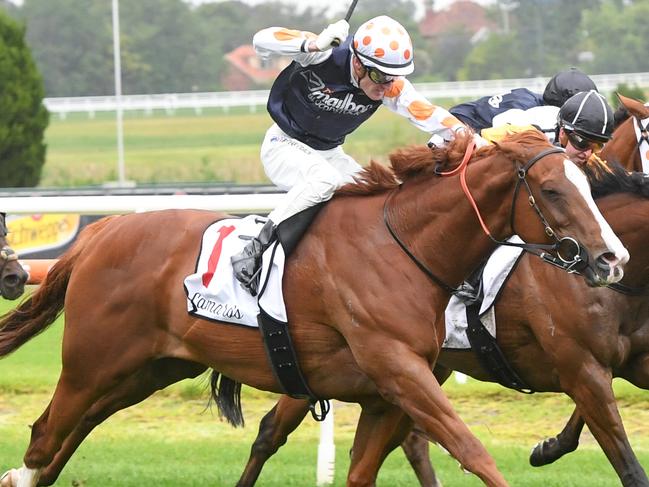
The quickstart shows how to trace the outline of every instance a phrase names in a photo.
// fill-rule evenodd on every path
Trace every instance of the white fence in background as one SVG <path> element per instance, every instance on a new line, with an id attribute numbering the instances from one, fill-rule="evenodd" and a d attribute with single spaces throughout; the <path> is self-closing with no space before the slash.
<path id="1" fill-rule="evenodd" d="M 151 113 L 155 110 L 162 110 L 170 114 L 179 109 L 192 109 L 199 115 L 203 109 L 218 108 L 226 111 L 232 108 L 247 108 L 252 112 L 265 105 L 268 97 L 268 90 L 158 94 L 142 95 L 125 95 L 120 97 L 120 105 L 123 111 L 137 110 Z M 537 77 L 532 78 L 425 83 L 416 83 L 416 87 L 423 95 L 432 100 L 442 98 L 474 98 L 506 92 L 514 88 L 525 87 L 533 91 L 542 93 L 549 78 Z M 117 110 L 117 99 L 113 96 L 91 96 L 89 97 L 67 97 L 45 98 L 44 103 L 49 111 L 63 118 L 69 113 L 87 113 L 90 118 L 97 112 Z M 610 93 L 620 84 L 624 83 L 630 86 L 649 87 L 649 73 L 596 74 L 591 76 L 601 92 Z"/>
<path id="2" fill-rule="evenodd" d="M 237 214 L 244 213 L 266 214 L 280 203 L 283 193 L 278 193 L 268 194 L 192 195 L 145 195 L 123 196 L 37 196 L 27 197 L 23 196 L 2 198 L 2 211 L 8 214 L 49 214 L 68 213 L 92 215 L 110 215 L 168 209 L 199 209 L 220 211 Z"/>

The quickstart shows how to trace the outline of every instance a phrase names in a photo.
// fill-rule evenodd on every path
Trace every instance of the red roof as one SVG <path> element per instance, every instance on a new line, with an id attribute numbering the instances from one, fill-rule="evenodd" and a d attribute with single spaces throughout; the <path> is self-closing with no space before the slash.
<path id="1" fill-rule="evenodd" d="M 242 45 L 225 55 L 226 60 L 235 68 L 255 83 L 260 84 L 264 84 L 273 81 L 284 67 L 291 61 L 286 58 L 272 58 L 265 62 L 257 55 L 252 45 Z"/>
<path id="2" fill-rule="evenodd" d="M 474 2 L 467 0 L 460 0 L 449 5 L 447 9 L 440 11 L 427 10 L 423 19 L 419 24 L 419 28 L 423 37 L 434 37 L 442 34 L 458 26 L 463 27 L 472 35 L 484 28 L 495 29 L 495 24 L 487 18 L 486 11 L 482 6 Z"/>

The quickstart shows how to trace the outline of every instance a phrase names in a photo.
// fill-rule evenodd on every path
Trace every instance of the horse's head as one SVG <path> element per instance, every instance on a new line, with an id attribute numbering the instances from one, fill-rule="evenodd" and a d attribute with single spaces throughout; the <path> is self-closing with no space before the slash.
<path id="1" fill-rule="evenodd" d="M 28 277 L 27 274 L 18 261 L 17 254 L 8 245 L 6 240 L 7 234 L 7 228 L 4 213 L 0 213 L 0 293 L 5 299 L 14 300 L 21 296 L 24 292 L 24 287 Z"/>
<path id="2" fill-rule="evenodd" d="M 559 257 L 581 271 L 590 285 L 606 285 L 620 280 L 623 275 L 623 267 L 629 258 L 629 254 L 601 214 L 594 202 L 586 176 L 574 163 L 569 160 L 561 149 L 551 146 L 540 132 L 529 131 L 504 139 L 495 150 L 500 150 L 516 165 L 518 177 L 512 205 L 511 230 L 529 243 L 549 242 L 554 244 Z"/>
<path id="3" fill-rule="evenodd" d="M 646 174 L 639 172 L 629 172 L 617 164 L 587 165 L 584 170 L 591 184 L 592 194 L 605 217 L 611 222 L 611 226 L 630 251 L 631 257 L 622 282 L 625 286 L 615 288 L 629 294 L 645 294 L 649 288 L 649 249 L 647 245 L 648 236 L 647 229 L 643 223 L 649 219 L 649 178 Z"/>
<path id="4" fill-rule="evenodd" d="M 643 171 L 641 154 L 641 150 L 645 151 L 649 159 L 649 107 L 645 106 L 642 102 L 618 94 L 621 103 L 630 116 L 616 127 L 611 140 L 606 143 L 599 156 L 608 161 L 614 161 L 620 164 L 628 170 Z M 640 134 L 640 139 L 638 139 L 637 130 Z"/>

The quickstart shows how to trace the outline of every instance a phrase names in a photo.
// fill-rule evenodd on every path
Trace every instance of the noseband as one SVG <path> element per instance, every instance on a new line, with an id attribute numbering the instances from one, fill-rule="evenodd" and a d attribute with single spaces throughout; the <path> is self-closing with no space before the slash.
<path id="1" fill-rule="evenodd" d="M 562 264 L 561 267 L 570 272 L 578 272 L 586 267 L 588 263 L 588 254 L 575 239 L 568 237 L 558 238 L 541 211 L 536 202 L 526 178 L 528 171 L 541 159 L 551 154 L 565 152 L 563 148 L 557 147 L 549 148 L 532 157 L 523 167 L 516 161 L 517 180 L 514 191 L 510 213 L 510 225 L 514 234 L 516 234 L 514 227 L 516 201 L 521 186 L 523 186 L 528 194 L 528 202 L 535 211 L 544 226 L 545 233 L 556 242 L 552 244 L 541 244 L 519 243 L 498 240 L 493 236 L 483 220 L 476 203 L 469 190 L 465 180 L 466 168 L 474 147 L 474 143 L 470 143 L 459 167 L 449 172 L 437 174 L 444 176 L 448 176 L 460 173 L 460 179 L 462 187 L 479 220 L 485 234 L 496 244 L 521 248 L 542 258 L 547 254 L 543 250 L 555 251 Z M 388 206 L 391 199 L 401 187 L 401 185 L 385 199 L 383 210 L 384 223 L 390 234 L 410 259 L 434 282 L 451 294 L 456 294 L 460 290 L 449 285 L 436 276 L 423 262 L 414 255 L 400 238 L 389 222 Z M 563 245 L 575 246 L 574 258 L 564 257 L 559 250 Z"/>

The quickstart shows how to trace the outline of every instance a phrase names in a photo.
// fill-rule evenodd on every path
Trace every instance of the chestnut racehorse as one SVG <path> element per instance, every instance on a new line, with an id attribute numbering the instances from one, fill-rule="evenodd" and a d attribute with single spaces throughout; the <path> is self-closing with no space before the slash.
<path id="1" fill-rule="evenodd" d="M 457 415 L 431 372 L 444 337 L 444 313 L 451 287 L 458 284 L 496 247 L 494 241 L 517 233 L 529 242 L 556 242 L 556 236 L 570 236 L 581 244 L 586 266 L 581 271 L 591 285 L 607 285 L 620 279 L 628 253 L 595 206 L 585 175 L 537 131 L 529 131 L 477 152 L 468 165 L 460 160 L 473 139 L 460 135 L 448 149 L 409 148 L 391 156 L 393 172 L 375 163 L 361 174 L 359 182 L 337 195 L 320 213 L 287 262 L 284 277 L 284 292 L 293 341 L 309 388 L 319 397 L 361 403 L 362 409 L 355 451 L 362 452 L 376 439 L 388 438 L 403 419 L 403 411 L 419 424 L 429 437 L 440 443 L 467 469 L 491 486 L 508 485 L 488 453 Z M 104 219 L 86 228 L 73 247 L 62 256 L 35 294 L 0 322 L 0 357 L 7 354 L 52 323 L 65 306 L 62 371 L 50 404 L 34 424 L 22 467 L 6 472 L 0 485 L 29 487 L 53 481 L 76 431 L 125 387 L 180 361 L 190 368 L 210 367 L 239 383 L 269 391 L 282 392 L 269 366 L 259 332 L 245 327 L 222 326 L 187 314 L 182 280 L 194 271 L 196 252 L 204 229 L 220 216 L 210 212 L 188 210 L 141 213 Z M 435 161 L 463 169 L 444 181 L 435 173 Z M 407 254 L 387 229 L 387 221 L 411 254 Z M 371 485 L 373 480 L 360 477 L 349 485 Z M 238 397 L 220 397 L 222 403 L 236 404 Z M 476 207 L 485 223 L 483 227 L 476 215 Z"/>
<path id="2" fill-rule="evenodd" d="M 286 440 L 288 435 L 302 420 L 308 410 L 302 401 L 283 396 L 280 401 L 261 422 L 259 434 L 253 446 L 250 458 L 238 485 L 242 487 L 254 484 L 265 462 Z M 630 116 L 617 127 L 611 141 L 606 144 L 600 155 L 601 159 L 616 161 L 629 171 L 642 171 L 642 164 L 634 124 L 644 128 L 642 120 L 649 118 L 649 108 L 641 102 L 618 94 L 619 99 Z M 604 429 L 603 448 L 611 460 L 624 485 L 647 485 L 646 477 L 628 443 L 619 415 L 615 410 L 611 417 L 604 417 L 608 427 Z M 530 463 L 535 466 L 547 465 L 577 448 L 579 437 L 585 423 L 577 407 L 561 434 L 538 443 L 530 456 Z M 436 487 L 438 483 L 430 462 L 428 452 L 428 440 L 416 431 L 407 436 L 401 445 L 423 487 Z M 452 362 L 469 361 L 462 365 L 456 365 L 456 369 L 478 378 L 484 377 L 484 373 L 471 353 L 454 351 L 451 356 L 457 357 Z M 506 300 L 506 291 L 496 306 L 498 317 L 498 333 L 512 333 L 512 325 L 501 318 L 500 311 L 515 305 Z M 449 354 L 442 350 L 435 373 L 441 383 L 451 374 L 451 368 L 443 366 Z M 505 289 L 524 287 L 522 281 L 529 281 L 529 277 L 520 277 L 523 267 L 515 270 Z M 580 323 L 594 323 L 606 318 L 583 312 Z M 619 316 L 613 322 L 612 327 L 623 320 L 628 308 L 623 299 Z M 630 336 L 635 340 L 634 347 L 644 346 L 639 339 L 643 339 L 642 333 L 635 333 Z M 646 372 L 625 372 L 625 377 L 632 375 L 649 376 L 649 364 Z M 611 344 L 617 336 L 618 343 L 629 338 L 626 334 L 618 335 L 611 336 Z M 635 256 L 631 264 L 643 266 L 638 255 L 631 253 Z M 644 382 L 644 388 L 649 388 L 649 379 L 644 378 L 633 382 Z M 517 353 L 513 347 L 505 350 L 507 356 Z M 620 302 L 619 296 L 609 293 L 613 301 Z M 535 258 L 527 255 L 521 259 L 525 262 Z M 646 191 L 633 185 L 629 186 L 639 192 Z M 649 292 L 649 276 L 644 283 Z M 589 303 L 588 299 L 579 298 L 574 300 Z M 612 396 L 611 391 L 605 396 L 609 402 Z M 593 356 L 607 352 L 598 350 Z M 638 226 L 644 225 L 638 216 Z M 595 170 L 597 177 L 604 173 Z M 556 312 L 560 317 L 561 311 L 558 307 Z M 634 369 L 642 368 L 633 364 Z M 645 351 L 649 355 L 649 345 Z M 543 282 L 534 284 L 543 286 Z"/>
<path id="3" fill-rule="evenodd" d="M 7 244 L 7 236 L 6 215 L 0 212 L 0 296 L 9 300 L 14 300 L 21 296 L 24 292 L 24 288 L 28 275 L 18 261 L 18 256 L 11 247 Z"/>
<path id="4" fill-rule="evenodd" d="M 588 169 L 595 193 L 603 194 L 623 191 L 629 194 L 612 195 L 597 201 L 604 215 L 630 251 L 632 269 L 623 280 L 633 292 L 626 294 L 607 289 L 591 289 L 575 278 L 546 265 L 534 256 L 524 255 L 505 286 L 496 306 L 498 341 L 506 357 L 522 379 L 535 390 L 565 392 L 575 401 L 577 407 L 563 431 L 556 437 L 542 441 L 533 450 L 530 461 L 535 466 L 546 465 L 577 448 L 580 433 L 586 422 L 625 486 L 648 486 L 649 482 L 629 443 L 616 405 L 611 384 L 613 376 L 624 378 L 641 388 L 649 389 L 649 255 L 646 248 L 649 230 L 644 223 L 649 219 L 649 180 L 639 173 L 629 176 L 619 169 L 613 174 L 595 166 Z M 265 462 L 286 440 L 308 411 L 302 401 L 283 396 L 278 403 L 263 419 L 247 465 L 238 485 L 242 487 L 254 484 Z M 434 372 L 441 384 L 456 370 L 482 380 L 492 380 L 480 365 L 472 351 L 442 350 Z M 428 440 L 415 431 L 407 437 L 402 446 L 423 487 L 436 487 L 438 483 L 428 457 Z M 630 120 L 616 130 L 613 141 L 626 141 L 627 146 L 636 147 L 633 127 Z M 639 102 L 621 97 L 633 116 L 647 117 L 640 108 L 648 109 Z M 624 151 L 620 159 L 628 168 L 638 162 L 633 151 Z M 618 159 L 617 152 L 609 147 L 608 157 Z M 378 467 L 382 458 L 370 460 Z M 399 445 L 395 438 L 389 450 Z M 555 331 L 552 337 L 546 334 L 550 329 Z M 550 296 L 561 297 L 550 301 Z"/>
<path id="5" fill-rule="evenodd" d="M 616 128 L 612 139 L 606 143 L 600 154 L 601 159 L 614 161 L 631 171 L 643 171 L 641 155 L 639 149 L 641 148 L 645 151 L 649 151 L 649 135 L 642 121 L 649 118 L 649 107 L 645 106 L 642 102 L 618 94 L 621 103 L 627 111 L 630 116 L 625 120 Z M 642 128 L 640 136 L 645 138 L 645 144 L 641 144 L 638 140 L 634 128 L 634 124 Z"/>

